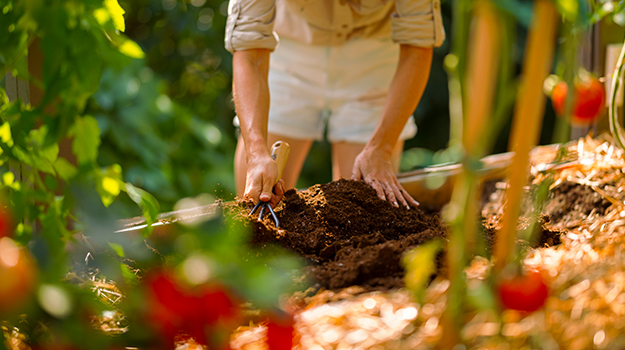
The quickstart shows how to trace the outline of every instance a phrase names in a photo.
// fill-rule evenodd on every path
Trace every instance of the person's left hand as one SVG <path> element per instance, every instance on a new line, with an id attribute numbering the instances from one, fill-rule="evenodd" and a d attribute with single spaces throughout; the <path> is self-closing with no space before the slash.
<path id="1" fill-rule="evenodd" d="M 390 202 L 394 206 L 398 208 L 400 204 L 409 209 L 411 206 L 416 207 L 420 204 L 410 196 L 400 184 L 394 172 L 390 157 L 385 155 L 381 152 L 365 148 L 356 158 L 352 174 L 352 180 L 363 181 L 374 189 L 380 199 Z"/>

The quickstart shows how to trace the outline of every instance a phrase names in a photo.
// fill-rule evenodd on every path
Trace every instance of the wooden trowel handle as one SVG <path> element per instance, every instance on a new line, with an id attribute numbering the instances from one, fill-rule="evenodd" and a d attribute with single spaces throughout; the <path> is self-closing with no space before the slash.
<path id="1" fill-rule="evenodd" d="M 281 178 L 289 155 L 290 149 L 289 144 L 283 141 L 278 141 L 273 144 L 271 151 L 271 156 L 274 161 L 276 161 L 278 170 L 278 176 L 276 182 Z"/>

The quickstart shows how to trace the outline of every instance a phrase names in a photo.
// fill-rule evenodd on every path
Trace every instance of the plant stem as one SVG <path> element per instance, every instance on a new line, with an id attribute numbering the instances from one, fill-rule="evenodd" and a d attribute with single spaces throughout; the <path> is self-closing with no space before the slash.
<path id="1" fill-rule="evenodd" d="M 625 149 L 624 138 L 621 127 L 618 120 L 617 98 L 617 94 L 620 86 L 625 57 L 625 43 L 624 43 L 617 62 L 615 70 L 612 75 L 612 89 L 609 93 L 609 101 L 608 110 L 610 130 L 617 144 L 621 149 Z"/>

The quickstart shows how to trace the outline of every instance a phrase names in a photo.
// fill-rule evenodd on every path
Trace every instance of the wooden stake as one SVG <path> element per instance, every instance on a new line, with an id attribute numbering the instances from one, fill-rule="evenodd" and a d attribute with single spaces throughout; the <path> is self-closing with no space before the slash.
<path id="1" fill-rule="evenodd" d="M 509 171 L 509 186 L 507 194 L 507 201 L 502 220 L 502 228 L 497 239 L 494 251 L 495 259 L 495 271 L 501 271 L 507 264 L 513 251 L 521 202 L 528 175 L 529 152 L 537 144 L 541 128 L 546 98 L 542 89 L 543 83 L 551 70 L 555 46 L 556 32 L 558 24 L 558 14 L 554 2 L 547 0 L 535 0 L 533 18 L 527 41 L 526 51 L 523 68 L 523 75 L 516 104 L 511 139 L 508 147 L 516 153 Z"/>

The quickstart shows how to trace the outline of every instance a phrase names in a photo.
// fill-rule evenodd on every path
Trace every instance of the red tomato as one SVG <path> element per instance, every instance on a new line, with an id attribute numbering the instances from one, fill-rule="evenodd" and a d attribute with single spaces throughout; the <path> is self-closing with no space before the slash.
<path id="1" fill-rule="evenodd" d="M 188 331 L 189 326 L 197 323 L 193 318 L 193 314 L 197 307 L 197 302 L 194 297 L 188 294 L 177 282 L 172 274 L 166 271 L 160 271 L 147 278 L 147 294 L 148 308 L 146 317 L 149 321 L 165 340 L 171 343 L 179 332 Z"/>
<path id="2" fill-rule="evenodd" d="M 198 343 L 207 344 L 208 339 L 216 332 L 228 330 L 227 324 L 235 321 L 238 314 L 238 305 L 230 295 L 225 287 L 218 285 L 210 285 L 193 288 L 179 283 L 171 271 L 160 271 L 147 277 L 148 310 L 147 319 L 168 342 L 173 342 L 176 336 L 182 333 L 187 334 L 194 338 Z"/>
<path id="3" fill-rule="evenodd" d="M 12 236 L 14 228 L 14 222 L 11 214 L 8 208 L 3 208 L 0 204 L 0 238 L 3 237 L 8 237 Z"/>
<path id="4" fill-rule="evenodd" d="M 544 305 L 548 296 L 548 287 L 544 282 L 541 274 L 537 272 L 529 272 L 526 274 L 520 274 L 509 277 L 505 277 L 500 280 L 497 286 L 498 295 L 503 306 L 506 308 L 520 311 L 531 312 L 538 310 Z"/>
<path id="5" fill-rule="evenodd" d="M 36 267 L 30 256 L 29 252 L 23 248 L 19 248 L 9 237 L 0 237 L 0 315 L 16 311 L 30 296 L 35 284 L 37 273 Z"/>
<path id="6" fill-rule="evenodd" d="M 203 308 L 202 312 L 203 316 L 203 323 L 210 325 L 214 324 L 221 320 L 227 320 L 235 318 L 238 316 L 238 306 L 233 299 L 222 286 L 215 285 L 203 288 L 201 295 L 203 303 Z"/>
<path id="7" fill-rule="evenodd" d="M 267 327 L 267 345 L 270 350 L 289 350 L 293 348 L 295 335 L 293 315 L 287 314 L 283 314 L 281 315 L 273 315 L 269 320 Z"/>
<path id="8" fill-rule="evenodd" d="M 579 80 L 574 83 L 575 89 L 573 102 L 571 106 L 571 110 L 572 122 L 580 124 L 591 124 L 600 116 L 605 104 L 606 94 L 604 85 L 598 79 L 589 76 L 587 78 Z M 563 81 L 561 81 L 553 88 L 551 97 L 553 107 L 557 114 L 561 116 L 565 114 L 566 106 L 566 99 L 568 91 L 568 85 Z"/>

